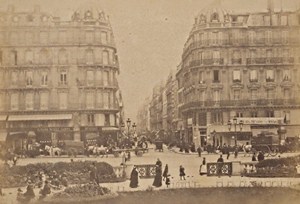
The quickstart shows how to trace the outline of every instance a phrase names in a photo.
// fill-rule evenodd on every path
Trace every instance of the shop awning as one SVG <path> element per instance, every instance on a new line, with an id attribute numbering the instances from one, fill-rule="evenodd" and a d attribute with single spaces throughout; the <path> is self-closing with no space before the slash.
<path id="1" fill-rule="evenodd" d="M 119 128 L 115 127 L 102 127 L 102 131 L 119 131 Z"/>
<path id="2" fill-rule="evenodd" d="M 8 121 L 31 121 L 48 120 L 71 120 L 72 118 L 72 114 L 53 114 L 51 115 L 11 115 L 8 117 Z"/>
<path id="3" fill-rule="evenodd" d="M 7 117 L 7 115 L 0 115 L 0 121 L 6 121 Z"/>
<path id="4" fill-rule="evenodd" d="M 27 137 L 27 133 L 23 132 L 13 132 L 9 133 L 9 134 L 6 139 L 6 141 L 19 139 L 23 139 Z"/>

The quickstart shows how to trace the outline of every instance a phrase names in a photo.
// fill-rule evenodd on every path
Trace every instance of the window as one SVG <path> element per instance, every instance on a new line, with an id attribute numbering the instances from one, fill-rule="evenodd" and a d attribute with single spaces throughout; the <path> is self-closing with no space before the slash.
<path id="1" fill-rule="evenodd" d="M 223 112 L 212 112 L 212 123 L 216 123 L 214 124 L 219 123 L 219 124 L 222 123 L 223 120 L 222 113 Z"/>
<path id="2" fill-rule="evenodd" d="M 46 50 L 41 50 L 40 54 L 39 59 L 40 64 L 48 64 L 48 51 Z"/>
<path id="3" fill-rule="evenodd" d="M 241 82 L 241 75 L 240 70 L 233 70 L 233 82 Z"/>
<path id="4" fill-rule="evenodd" d="M 104 94 L 103 92 L 103 107 L 106 109 L 110 108 L 109 107 L 109 93 L 105 92 Z"/>
<path id="5" fill-rule="evenodd" d="M 28 93 L 27 92 L 25 101 L 26 107 L 25 105 L 26 110 L 33 110 L 33 101 L 34 97 L 33 93 Z"/>
<path id="6" fill-rule="evenodd" d="M 270 17 L 271 16 L 267 15 L 263 17 L 264 22 L 264 26 L 269 26 L 270 24 Z"/>
<path id="7" fill-rule="evenodd" d="M 109 104 L 111 108 L 113 108 L 115 104 L 114 101 L 114 96 L 113 91 L 110 95 L 110 100 Z"/>
<path id="8" fill-rule="evenodd" d="M 232 60 L 233 58 L 232 63 L 233 64 L 241 64 L 241 58 L 240 51 L 238 50 L 234 50 L 232 56 Z"/>
<path id="9" fill-rule="evenodd" d="M 236 100 L 240 100 L 240 90 L 234 90 L 233 95 L 233 99 Z"/>
<path id="10" fill-rule="evenodd" d="M 274 82 L 274 70 L 267 70 L 266 73 L 266 82 Z"/>
<path id="11" fill-rule="evenodd" d="M 219 59 L 220 57 L 220 52 L 218 51 L 213 51 L 213 59 Z"/>
<path id="12" fill-rule="evenodd" d="M 290 81 L 291 79 L 290 70 L 283 70 L 283 81 Z"/>
<path id="13" fill-rule="evenodd" d="M 88 43 L 92 43 L 94 39 L 92 38 L 94 38 L 93 33 L 92 31 L 86 31 L 85 34 L 86 42 Z"/>
<path id="14" fill-rule="evenodd" d="M 12 32 L 10 36 L 11 43 L 12 45 L 17 44 L 18 44 L 18 34 L 16 32 Z"/>
<path id="15" fill-rule="evenodd" d="M 255 31 L 249 31 L 249 43 L 254 43 L 255 35 Z"/>
<path id="16" fill-rule="evenodd" d="M 280 21 L 282 27 L 283 26 L 289 25 L 288 24 L 288 17 L 284 15 L 282 16 L 281 17 L 281 23 Z"/>
<path id="17" fill-rule="evenodd" d="M 290 89 L 284 89 L 284 99 L 286 100 L 290 99 L 290 94 L 291 96 L 290 92 Z"/>
<path id="18" fill-rule="evenodd" d="M 105 114 L 105 117 L 104 126 L 110 126 L 110 119 L 109 114 Z"/>
<path id="19" fill-rule="evenodd" d="M 266 116 L 269 117 L 276 117 L 274 115 L 274 111 L 272 110 L 267 110 L 266 112 Z"/>
<path id="20" fill-rule="evenodd" d="M 26 85 L 28 86 L 32 86 L 33 84 L 33 72 L 31 71 L 27 71 L 26 74 Z"/>
<path id="21" fill-rule="evenodd" d="M 288 43 L 289 32 L 287 31 L 282 31 L 282 40 L 284 44 Z"/>
<path id="22" fill-rule="evenodd" d="M 256 50 L 250 50 L 250 57 L 251 59 L 255 59 L 256 57 Z"/>
<path id="23" fill-rule="evenodd" d="M 99 70 L 97 70 L 96 73 L 96 82 L 97 84 L 101 84 L 102 82 L 102 72 Z"/>
<path id="24" fill-rule="evenodd" d="M 94 107 L 94 96 L 93 92 L 87 92 L 86 97 L 86 108 L 89 109 L 93 109 Z"/>
<path id="25" fill-rule="evenodd" d="M 103 81 L 103 85 L 106 86 L 110 85 L 109 84 L 109 72 L 108 71 L 104 71 Z"/>
<path id="26" fill-rule="evenodd" d="M 94 114 L 87 114 L 87 120 L 88 124 L 94 125 L 95 120 L 94 119 Z"/>
<path id="27" fill-rule="evenodd" d="M 204 71 L 200 71 L 199 74 L 199 84 L 201 84 L 205 83 L 204 78 Z"/>
<path id="28" fill-rule="evenodd" d="M 41 32 L 40 33 L 40 43 L 43 44 L 47 44 L 48 38 L 48 33 L 43 31 Z"/>
<path id="29" fill-rule="evenodd" d="M 103 92 L 99 91 L 97 93 L 97 101 L 96 99 L 97 103 L 97 106 L 102 108 L 103 106 L 103 100 L 102 93 Z"/>
<path id="30" fill-rule="evenodd" d="M 217 44 L 218 42 L 218 32 L 212 32 L 211 35 L 212 35 L 211 42 L 213 44 Z"/>
<path id="31" fill-rule="evenodd" d="M 219 74 L 219 70 L 213 70 L 213 81 L 214 83 L 219 82 L 220 82 Z"/>
<path id="32" fill-rule="evenodd" d="M 18 77 L 18 75 L 16 71 L 13 71 L 11 74 L 11 81 L 12 85 L 17 85 Z"/>
<path id="33" fill-rule="evenodd" d="M 42 92 L 40 95 L 40 109 L 43 110 L 47 110 L 48 108 L 49 94 L 48 92 Z"/>
<path id="34" fill-rule="evenodd" d="M 215 102 L 219 102 L 220 100 L 220 91 L 219 90 L 215 90 L 213 93 L 213 98 Z"/>
<path id="35" fill-rule="evenodd" d="M 108 51 L 103 51 L 103 63 L 104 65 L 108 65 L 109 63 L 109 55 Z"/>
<path id="36" fill-rule="evenodd" d="M 255 112 L 251 112 L 251 117 L 254 118 L 258 117 L 258 113 L 254 111 Z"/>
<path id="37" fill-rule="evenodd" d="M 251 100 L 257 100 L 257 90 L 251 90 Z"/>
<path id="38" fill-rule="evenodd" d="M 27 43 L 28 44 L 32 44 L 33 42 L 33 33 L 31 32 L 26 32 L 25 35 L 25 39 Z"/>
<path id="39" fill-rule="evenodd" d="M 272 41 L 272 31 L 266 31 L 265 35 L 266 37 L 266 43 L 271 43 Z"/>
<path id="40" fill-rule="evenodd" d="M 282 56 L 285 60 L 289 58 L 289 49 L 284 49 L 282 55 Z"/>
<path id="41" fill-rule="evenodd" d="M 250 82 L 257 82 L 258 81 L 257 70 L 250 70 Z"/>
<path id="42" fill-rule="evenodd" d="M 59 36 L 58 34 L 59 42 L 62 43 L 66 43 L 66 31 L 59 31 Z"/>
<path id="43" fill-rule="evenodd" d="M 107 32 L 101 32 L 101 43 L 106 44 L 108 43 L 108 37 Z"/>
<path id="44" fill-rule="evenodd" d="M 27 50 L 25 53 L 25 63 L 28 64 L 32 64 L 33 62 L 33 52 L 31 50 Z"/>
<path id="45" fill-rule="evenodd" d="M 243 117 L 243 113 L 241 112 L 236 112 L 236 117 L 241 118 Z"/>
<path id="46" fill-rule="evenodd" d="M 59 109 L 67 109 L 67 105 L 68 99 L 67 101 L 68 97 L 68 94 L 64 92 L 62 92 L 58 94 L 59 98 L 58 96 L 59 102 Z"/>
<path id="47" fill-rule="evenodd" d="M 67 64 L 67 59 L 68 61 L 67 57 L 67 53 L 65 49 L 61 49 L 59 52 L 58 58 L 59 64 Z"/>
<path id="48" fill-rule="evenodd" d="M 41 84 L 43 86 L 47 86 L 48 84 L 48 73 L 44 71 L 43 73 L 42 71 Z"/>
<path id="49" fill-rule="evenodd" d="M 10 55 L 11 57 L 11 65 L 17 65 L 18 58 L 17 51 L 11 51 Z"/>
<path id="50" fill-rule="evenodd" d="M 11 110 L 18 110 L 19 108 L 19 97 L 18 93 L 12 93 L 11 96 L 11 101 L 10 102 L 11 106 Z"/>
<path id="51" fill-rule="evenodd" d="M 205 91 L 200 91 L 199 98 L 200 96 L 200 101 L 205 101 Z"/>
<path id="52" fill-rule="evenodd" d="M 201 65 L 203 61 L 203 52 L 198 52 L 198 59 L 200 63 Z"/>
<path id="53" fill-rule="evenodd" d="M 87 84 L 88 86 L 92 86 L 94 83 L 94 72 L 90 70 L 88 70 L 87 72 L 86 81 L 87 79 Z"/>
<path id="54" fill-rule="evenodd" d="M 60 84 L 66 85 L 67 83 L 67 72 L 65 71 L 61 71 L 60 76 Z"/>
<path id="55" fill-rule="evenodd" d="M 94 55 L 93 50 L 89 49 L 86 51 L 86 60 L 87 64 L 93 64 L 94 62 Z"/>
<path id="56" fill-rule="evenodd" d="M 272 49 L 267 49 L 266 52 L 266 56 L 267 60 L 270 60 L 272 57 Z"/>
<path id="57" fill-rule="evenodd" d="M 276 92 L 272 89 L 268 89 L 270 90 L 267 90 L 267 98 L 268 100 L 273 99 L 274 99 L 275 95 L 274 92 Z"/>

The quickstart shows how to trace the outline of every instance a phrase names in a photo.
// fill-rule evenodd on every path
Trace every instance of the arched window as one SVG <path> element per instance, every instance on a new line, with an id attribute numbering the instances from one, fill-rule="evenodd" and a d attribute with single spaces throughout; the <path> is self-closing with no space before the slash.
<path id="1" fill-rule="evenodd" d="M 46 49 L 42 49 L 44 50 L 41 50 L 39 56 L 39 60 L 40 64 L 48 64 L 49 62 L 49 55 L 47 50 Z"/>
<path id="2" fill-rule="evenodd" d="M 61 49 L 59 52 L 58 59 L 59 64 L 67 64 L 68 60 L 67 53 L 65 49 Z"/>
<path id="3" fill-rule="evenodd" d="M 218 22 L 219 21 L 219 17 L 218 12 L 217 14 L 216 12 L 212 14 L 211 17 L 211 21 L 214 22 Z"/>

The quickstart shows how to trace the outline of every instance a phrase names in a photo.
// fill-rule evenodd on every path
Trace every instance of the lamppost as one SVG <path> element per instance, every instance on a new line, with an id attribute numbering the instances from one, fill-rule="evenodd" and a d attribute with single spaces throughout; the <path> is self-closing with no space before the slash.
<path id="1" fill-rule="evenodd" d="M 127 123 L 128 133 L 128 139 L 130 136 L 130 131 L 131 121 L 129 117 L 126 122 Z"/>
<path id="2" fill-rule="evenodd" d="M 237 132 L 236 128 L 238 124 L 240 127 L 240 131 L 242 131 L 243 125 L 244 124 L 242 120 L 241 119 L 239 123 L 237 122 L 237 118 L 238 117 L 234 116 L 232 124 L 230 120 L 229 120 L 227 124 L 228 126 L 229 131 L 231 131 L 231 127 L 233 124 L 234 128 L 235 136 L 234 135 L 235 142 L 235 146 L 237 146 Z"/>
<path id="3" fill-rule="evenodd" d="M 215 139 L 216 133 L 216 131 L 214 129 L 212 133 L 213 139 L 213 146 L 215 149 L 215 141 L 216 137 Z"/>

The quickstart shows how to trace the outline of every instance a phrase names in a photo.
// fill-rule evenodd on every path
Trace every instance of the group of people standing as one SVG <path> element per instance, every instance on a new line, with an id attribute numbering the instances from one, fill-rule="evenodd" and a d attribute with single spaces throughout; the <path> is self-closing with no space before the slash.
<path id="1" fill-rule="evenodd" d="M 166 185 L 168 188 L 171 182 L 171 176 L 169 173 L 169 171 L 168 164 L 165 165 L 164 171 L 162 171 L 162 162 L 159 160 L 161 159 L 157 159 L 155 166 L 155 171 L 154 182 L 153 180 L 152 186 L 157 187 L 161 187 L 164 180 Z M 134 166 L 130 177 L 130 182 L 129 186 L 132 188 L 136 188 L 138 187 L 138 183 L 139 173 L 136 166 Z M 180 180 L 185 180 L 185 168 L 181 165 L 180 164 L 179 171 Z"/>

